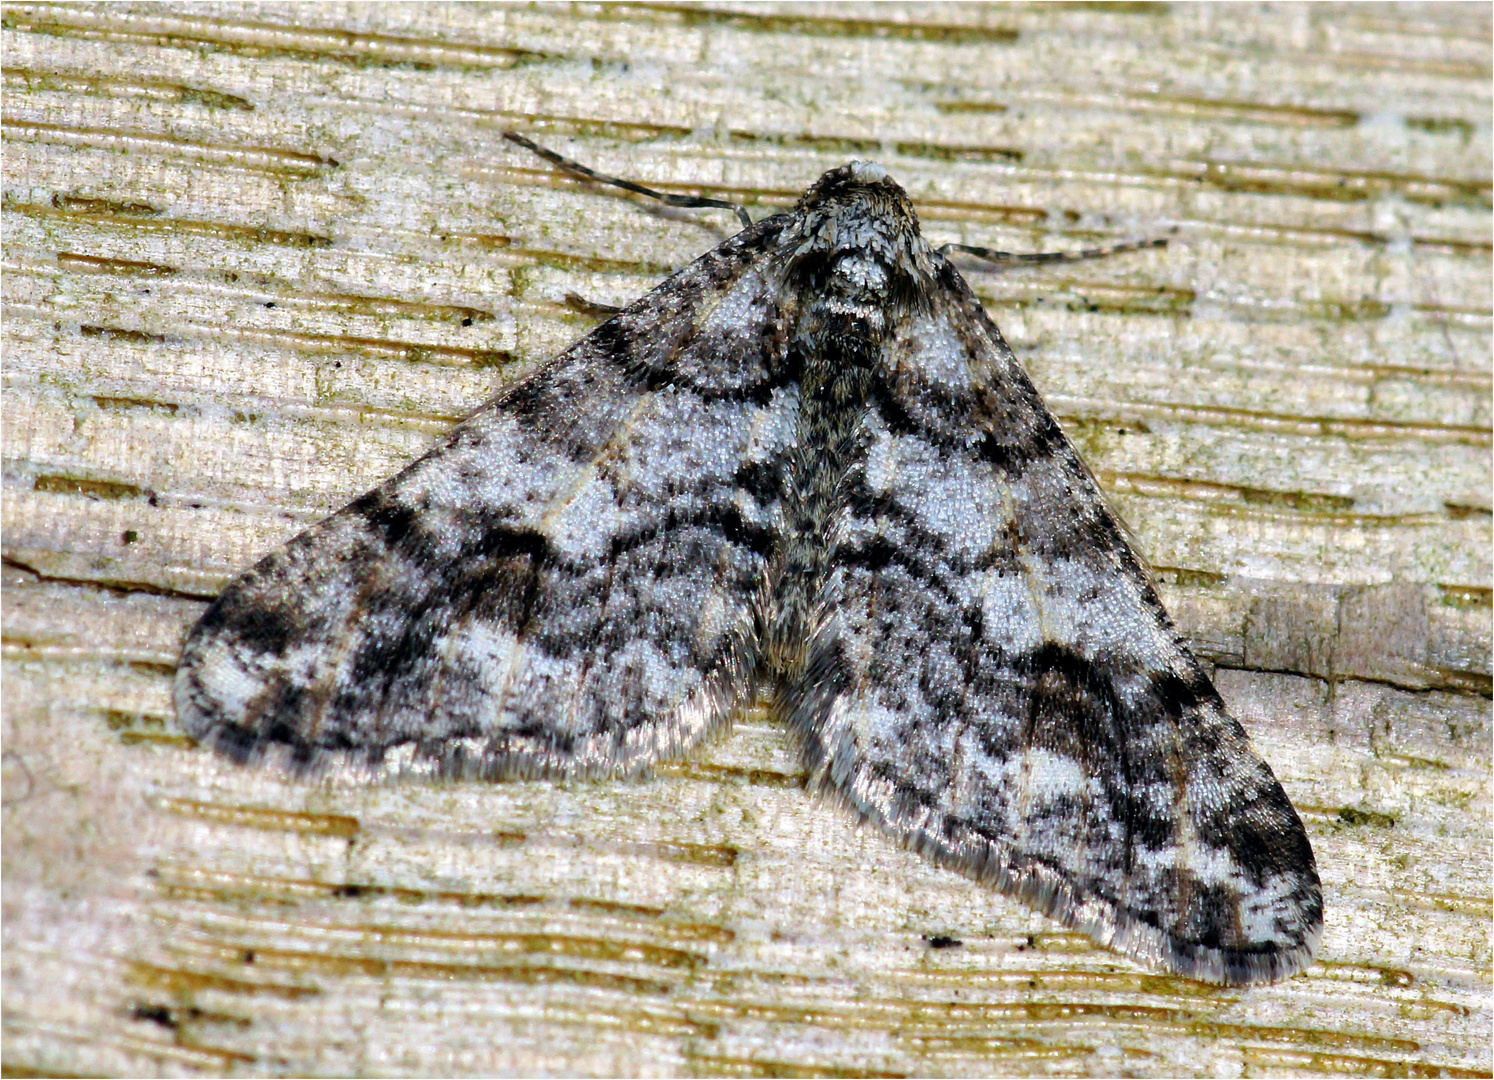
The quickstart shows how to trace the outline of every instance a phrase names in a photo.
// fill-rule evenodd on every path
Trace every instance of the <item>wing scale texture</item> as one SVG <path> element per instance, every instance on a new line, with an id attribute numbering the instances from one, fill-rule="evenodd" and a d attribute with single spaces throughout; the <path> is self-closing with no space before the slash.
<path id="1" fill-rule="evenodd" d="M 910 200 L 879 166 L 855 163 L 824 175 L 790 212 L 758 222 L 680 272 L 472 416 L 424 458 L 259 563 L 210 606 L 184 648 L 176 689 L 178 713 L 191 734 L 238 759 L 483 778 L 627 774 L 685 750 L 758 695 L 771 694 L 799 737 L 816 784 L 904 843 L 1149 963 L 1213 982 L 1248 983 L 1285 977 L 1309 963 L 1322 926 L 1321 895 L 1310 843 L 1286 795 L 1177 633 L 1094 481 L 960 274 L 922 239 Z"/>

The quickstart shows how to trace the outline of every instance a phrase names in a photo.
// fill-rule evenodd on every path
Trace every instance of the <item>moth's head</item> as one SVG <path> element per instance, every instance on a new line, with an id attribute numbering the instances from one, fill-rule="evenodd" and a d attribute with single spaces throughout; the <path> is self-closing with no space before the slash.
<path id="1" fill-rule="evenodd" d="M 818 306 L 834 310 L 855 326 L 853 337 L 877 338 L 890 306 L 906 308 L 926 292 L 923 284 L 932 278 L 932 252 L 921 236 L 917 217 L 908 195 L 880 164 L 856 161 L 823 174 L 801 198 L 781 239 L 791 256 L 787 271 L 805 296 L 820 298 Z"/>
<path id="2" fill-rule="evenodd" d="M 930 250 L 921 237 L 918 219 L 908 195 L 880 163 L 855 161 L 824 173 L 798 201 L 786 239 L 801 257 L 817 255 L 835 262 L 848 259 L 854 262 L 871 260 L 890 268 L 927 273 Z"/>
<path id="3" fill-rule="evenodd" d="M 854 161 L 824 173 L 799 200 L 796 210 L 806 215 L 859 218 L 864 217 L 883 221 L 917 235 L 919 230 L 918 221 L 912 204 L 906 193 L 881 164 L 873 162 Z"/>

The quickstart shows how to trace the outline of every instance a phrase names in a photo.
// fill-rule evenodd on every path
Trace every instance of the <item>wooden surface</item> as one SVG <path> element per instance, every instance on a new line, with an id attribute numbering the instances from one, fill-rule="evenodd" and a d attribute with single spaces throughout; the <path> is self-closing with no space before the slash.
<path id="1" fill-rule="evenodd" d="M 1488 7 L 824 6 L 37 5 L 4 5 L 4 1068 L 10 1073 L 1218 1074 L 1487 1075 L 1491 1072 L 1490 519 L 1490 16 Z M 499 137 L 509 125 L 635 180 L 743 200 L 758 216 L 785 205 L 823 170 L 854 156 L 880 159 L 911 192 L 930 238 L 1041 251 L 1178 229 L 1171 248 L 1049 271 L 968 275 L 1157 566 L 1167 601 L 1307 821 L 1326 889 L 1321 962 L 1285 985 L 1227 992 L 1151 973 L 896 847 L 808 797 L 782 729 L 764 716 L 645 782 L 336 788 L 234 769 L 179 736 L 168 692 L 179 641 L 208 598 L 258 556 L 398 468 L 495 389 L 587 331 L 566 293 L 605 303 L 633 297 L 734 230 L 729 214 L 665 211 L 564 179 Z"/>

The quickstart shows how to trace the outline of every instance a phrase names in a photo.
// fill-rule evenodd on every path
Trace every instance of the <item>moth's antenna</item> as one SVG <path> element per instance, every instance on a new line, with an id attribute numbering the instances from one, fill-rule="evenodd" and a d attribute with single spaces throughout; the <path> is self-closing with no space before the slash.
<path id="1" fill-rule="evenodd" d="M 753 224 L 744 207 L 728 201 L 702 197 L 663 193 L 630 181 L 601 173 L 535 143 L 526 137 L 512 131 L 505 131 L 502 137 L 529 150 L 544 159 L 566 170 L 591 180 L 616 187 L 652 198 L 666 205 L 685 208 L 711 208 L 728 209 L 734 211 L 744 227 L 749 227 Z"/>
<path id="2" fill-rule="evenodd" d="M 1146 240 L 1124 242 L 1102 247 L 1070 252 L 1036 253 L 1011 253 L 988 248 L 954 243 L 943 244 L 938 250 L 943 255 L 953 251 L 972 255 L 994 264 L 1011 264 L 1026 265 L 1081 261 L 1106 257 L 1117 254 L 1154 248 L 1166 247 L 1169 241 L 1166 237 Z"/>
<path id="3" fill-rule="evenodd" d="M 594 302 L 587 299 L 574 292 L 568 292 L 564 298 L 565 306 L 576 312 L 596 318 L 606 319 L 623 311 L 621 307 Z"/>

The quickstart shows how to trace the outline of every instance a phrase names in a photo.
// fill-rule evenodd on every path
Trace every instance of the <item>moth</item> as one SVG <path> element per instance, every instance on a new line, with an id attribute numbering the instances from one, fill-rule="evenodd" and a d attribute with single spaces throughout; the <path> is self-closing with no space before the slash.
<path id="1" fill-rule="evenodd" d="M 823 174 L 790 211 L 755 221 L 732 203 L 660 193 L 588 170 L 512 133 L 507 137 L 572 171 L 679 205 L 734 208 L 744 227 L 478 410 L 417 462 L 254 565 L 209 606 L 184 645 L 175 685 L 176 711 L 191 736 L 240 762 L 273 761 L 294 769 L 486 779 L 631 775 L 691 749 L 759 698 L 769 699 L 800 744 L 811 786 L 932 860 L 1018 898 L 1142 963 L 1212 983 L 1245 984 L 1285 978 L 1309 964 L 1322 928 L 1322 899 L 1312 848 L 1289 799 L 1184 643 L 1095 482 L 947 252 L 925 242 L 910 198 L 880 165 L 856 161 Z"/>

